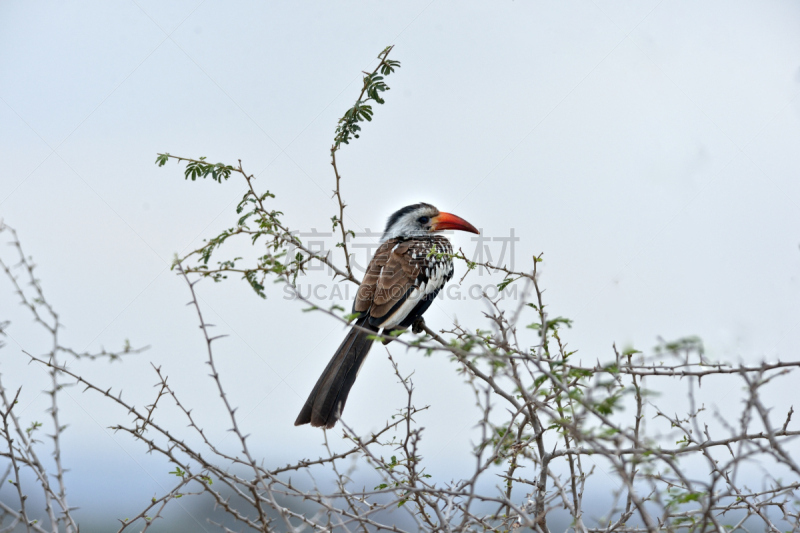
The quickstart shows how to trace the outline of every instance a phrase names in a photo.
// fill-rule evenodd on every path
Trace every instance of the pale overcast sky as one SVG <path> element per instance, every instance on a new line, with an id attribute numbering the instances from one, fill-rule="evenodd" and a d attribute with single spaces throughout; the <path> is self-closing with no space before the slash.
<path id="1" fill-rule="evenodd" d="M 160 366 L 218 440 L 224 442 L 227 426 L 207 374 L 201 340 L 185 286 L 169 269 L 170 261 L 233 223 L 243 183 L 185 182 L 180 166 L 154 166 L 157 151 L 245 165 L 298 231 L 328 231 L 335 207 L 329 149 L 337 119 L 359 94 L 361 71 L 375 67 L 375 55 L 391 43 L 402 68 L 387 80 L 392 89 L 359 138 L 338 157 L 351 229 L 380 231 L 389 213 L 421 200 L 460 215 L 494 238 L 515 233 L 514 267 L 529 268 L 531 255 L 544 252 L 542 281 L 552 313 L 576 320 L 564 337 L 586 362 L 610 357 L 612 342 L 649 350 L 658 340 L 699 334 L 710 358 L 737 361 L 797 358 L 800 333 L 800 4 L 794 1 L 582 1 L 230 2 L 208 1 L 30 2 L 0 1 L 0 218 L 17 229 L 66 328 L 62 340 L 79 351 L 120 346 L 123 339 L 153 348 L 120 364 L 80 363 L 79 371 L 143 406 L 154 398 L 152 362 Z M 301 313 L 302 304 L 284 301 L 281 287 L 269 287 L 269 300 L 260 300 L 241 282 L 198 285 L 205 311 L 227 339 L 216 346 L 223 376 L 257 453 L 276 464 L 322 453 L 319 430 L 291 425 L 305 398 L 344 333 L 341 326 L 321 314 Z M 169 482 L 163 460 L 143 455 L 141 446 L 106 429 L 124 414 L 72 388 L 62 405 L 71 425 L 65 436 L 64 456 L 71 464 L 72 502 L 101 516 L 131 513 L 117 491 L 122 477 L 133 502 L 150 498 Z M 433 406 L 419 421 L 427 427 L 425 456 L 450 477 L 469 454 L 469 443 L 451 447 L 475 423 L 467 413 L 474 400 L 446 357 L 428 358 L 394 349 L 406 371 L 414 370 L 419 403 Z M 13 320 L 0 360 L 4 384 L 23 387 L 24 416 L 43 419 L 45 374 L 26 364 L 21 349 L 39 353 L 47 348 L 3 280 L 0 284 L 0 320 Z M 374 350 L 351 394 L 344 418 L 364 431 L 379 427 L 403 399 L 382 347 Z M 425 316 L 435 330 L 458 320 L 480 326 L 481 302 L 443 300 Z M 774 399 L 779 410 L 788 406 L 796 388 L 786 381 Z M 736 396 L 709 383 L 711 395 L 730 402 Z M 469 253 L 476 246 L 465 233 L 453 239 Z"/>

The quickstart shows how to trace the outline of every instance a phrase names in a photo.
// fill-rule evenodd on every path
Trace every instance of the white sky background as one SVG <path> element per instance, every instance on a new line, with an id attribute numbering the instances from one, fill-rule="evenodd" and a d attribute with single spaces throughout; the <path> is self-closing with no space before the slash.
<path id="1" fill-rule="evenodd" d="M 90 4 L 0 2 L 0 217 L 18 230 L 27 252 L 35 258 L 46 293 L 67 325 L 62 341 L 80 351 L 119 347 L 123 339 L 153 348 L 120 364 L 78 363 L 79 370 L 143 406 L 154 398 L 152 362 L 158 365 L 221 442 L 228 427 L 204 365 L 203 345 L 184 285 L 167 267 L 175 253 L 185 253 L 233 222 L 243 183 L 186 182 L 174 162 L 159 170 L 153 163 L 157 152 L 242 164 L 278 197 L 274 202 L 292 228 L 327 230 L 336 208 L 328 153 L 336 121 L 358 96 L 362 70 L 374 68 L 377 52 L 390 43 L 403 67 L 387 80 L 392 89 L 359 139 L 339 153 L 349 228 L 380 230 L 391 211 L 422 200 L 464 217 L 490 236 L 518 235 L 515 267 L 527 267 L 530 255 L 545 252 L 542 281 L 551 313 L 576 320 L 565 336 L 587 364 L 610 356 L 612 342 L 649 350 L 659 337 L 702 336 L 710 358 L 751 361 L 796 358 L 800 334 L 800 179 L 800 6 L 795 2 L 678 1 L 313 3 L 161 2 L 139 0 Z M 263 302 L 240 281 L 198 286 L 209 320 L 232 337 L 216 345 L 222 374 L 257 453 L 276 464 L 322 453 L 320 430 L 291 426 L 306 396 L 343 335 L 342 327 L 320 314 L 300 313 L 300 303 L 284 301 L 279 286 Z M 72 466 L 73 502 L 85 508 L 119 501 L 120 475 L 133 496 L 147 499 L 169 482 L 163 462 L 143 456 L 141 447 L 105 429 L 123 414 L 93 396 L 72 388 L 62 405 L 69 420 L 64 456 Z M 394 349 L 406 372 L 416 370 L 417 403 L 433 406 L 421 419 L 428 444 L 426 458 L 451 473 L 470 451 L 451 447 L 472 424 L 471 395 L 446 358 L 425 358 Z M 8 283 L 0 283 L 0 318 L 14 321 L 0 360 L 5 385 L 23 386 L 24 417 L 43 420 L 45 372 L 27 365 L 20 349 L 41 353 L 46 345 L 18 306 Z M 344 418 L 364 432 L 379 427 L 403 400 L 382 348 L 375 348 L 350 396 Z M 443 301 L 425 316 L 434 329 L 448 326 L 452 317 L 479 326 L 481 304 L 471 301 Z M 777 411 L 789 407 L 796 386 L 784 379 L 774 397 Z M 711 382 L 707 393 L 730 404 L 736 394 Z M 455 237 L 456 244 L 472 250 L 467 234 Z"/>

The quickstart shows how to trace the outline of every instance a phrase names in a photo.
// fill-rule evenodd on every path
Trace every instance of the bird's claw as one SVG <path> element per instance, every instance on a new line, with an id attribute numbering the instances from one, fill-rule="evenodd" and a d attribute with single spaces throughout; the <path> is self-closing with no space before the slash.
<path id="1" fill-rule="evenodd" d="M 424 331 L 425 323 L 424 319 L 421 315 L 420 317 L 416 318 L 412 324 L 412 332 L 416 334 L 420 334 Z"/>

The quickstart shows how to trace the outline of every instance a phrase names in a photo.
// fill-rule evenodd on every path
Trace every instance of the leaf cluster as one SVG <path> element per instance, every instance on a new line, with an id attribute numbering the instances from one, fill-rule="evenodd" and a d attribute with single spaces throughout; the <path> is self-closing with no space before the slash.
<path id="1" fill-rule="evenodd" d="M 211 179 L 219 183 L 230 178 L 232 172 L 236 170 L 233 166 L 222 163 L 211 164 L 207 162 L 205 157 L 200 157 L 196 160 L 190 160 L 183 158 L 175 158 L 179 161 L 184 160 L 188 161 L 184 174 L 186 179 L 190 179 L 195 182 L 197 178 L 206 178 L 211 177 Z M 169 159 L 174 157 L 167 153 L 157 155 L 156 163 L 159 167 L 164 166 Z"/>
<path id="2" fill-rule="evenodd" d="M 236 207 L 237 220 L 234 226 L 225 229 L 217 235 L 206 240 L 204 245 L 185 256 L 174 261 L 173 268 L 191 257 L 197 258 L 198 265 L 191 267 L 183 267 L 185 271 L 199 274 L 219 282 L 227 278 L 230 273 L 239 274 L 260 298 L 266 298 L 266 278 L 272 276 L 275 282 L 283 281 L 294 283 L 298 275 L 304 271 L 309 260 L 319 257 L 309 253 L 302 253 L 302 241 L 285 227 L 281 219 L 283 212 L 268 208 L 267 202 L 276 196 L 268 190 L 257 194 L 252 186 L 252 177 L 239 168 L 221 163 L 213 164 L 206 163 L 204 157 L 193 159 L 178 157 L 166 153 L 158 155 L 156 162 L 161 167 L 171 158 L 187 162 L 185 177 L 194 181 L 197 177 L 209 177 L 218 182 L 229 178 L 232 172 L 242 173 L 249 187 Z M 250 262 L 245 266 L 241 266 L 243 257 L 227 257 L 212 264 L 212 258 L 231 238 L 249 238 L 251 245 L 261 244 L 263 250 L 255 259 L 255 263 Z"/>
<path id="3" fill-rule="evenodd" d="M 386 77 L 400 67 L 400 62 L 388 59 L 388 55 L 392 48 L 391 46 L 384 49 L 378 56 L 380 63 L 372 73 L 365 73 L 363 79 L 362 90 L 358 99 L 352 107 L 348 109 L 339 121 L 335 131 L 334 143 L 331 149 L 332 153 L 337 151 L 342 144 L 348 144 L 352 138 L 359 138 L 361 129 L 359 122 L 371 121 L 374 113 L 371 103 L 384 104 L 385 100 L 382 95 L 391 88 L 384 82 Z"/>

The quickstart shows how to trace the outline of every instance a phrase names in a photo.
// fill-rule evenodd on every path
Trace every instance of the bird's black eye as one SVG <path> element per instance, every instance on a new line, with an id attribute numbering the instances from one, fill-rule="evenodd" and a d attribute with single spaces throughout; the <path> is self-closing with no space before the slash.
<path id="1" fill-rule="evenodd" d="M 430 219 L 426 216 L 421 216 L 423 217 L 418 218 L 418 222 L 423 225 L 428 223 Z"/>

